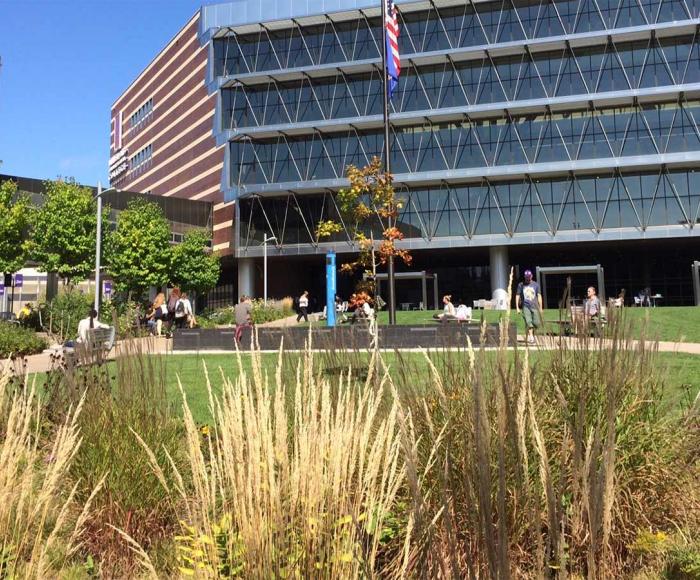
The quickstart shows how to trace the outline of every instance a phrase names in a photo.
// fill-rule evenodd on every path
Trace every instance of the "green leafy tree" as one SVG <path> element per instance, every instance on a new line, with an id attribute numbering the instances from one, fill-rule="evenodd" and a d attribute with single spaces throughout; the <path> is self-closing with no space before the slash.
<path id="1" fill-rule="evenodd" d="M 24 265 L 27 257 L 26 248 L 26 235 L 30 225 L 32 216 L 32 209 L 27 196 L 17 196 L 17 184 L 9 179 L 0 183 L 0 272 L 14 272 L 21 269 Z"/>
<path id="2" fill-rule="evenodd" d="M 46 181 L 44 205 L 36 212 L 32 238 L 28 244 L 31 258 L 35 260 L 42 271 L 57 273 L 67 281 L 78 281 L 87 278 L 94 267 L 97 220 L 97 202 L 90 188 L 81 186 L 73 180 Z M 103 224 L 109 212 L 106 208 L 103 212 Z"/>
<path id="3" fill-rule="evenodd" d="M 116 290 L 129 293 L 140 293 L 152 286 L 161 286 L 168 282 L 172 256 L 170 226 L 159 206 L 141 199 L 137 199 L 130 202 L 125 210 L 119 214 L 116 228 L 108 238 L 105 250 L 107 266 L 113 277 Z"/>
<path id="4" fill-rule="evenodd" d="M 183 242 L 175 246 L 173 250 L 171 277 L 171 282 L 179 286 L 186 291 L 202 293 L 207 291 L 214 287 L 218 281 L 220 273 L 220 261 L 218 256 L 212 252 L 209 246 L 210 236 L 203 230 L 192 230 L 186 233 Z"/>

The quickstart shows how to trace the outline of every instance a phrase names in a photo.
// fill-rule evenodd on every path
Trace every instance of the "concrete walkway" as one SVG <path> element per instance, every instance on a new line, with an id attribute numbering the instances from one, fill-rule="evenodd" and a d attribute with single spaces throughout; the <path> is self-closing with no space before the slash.
<path id="1" fill-rule="evenodd" d="M 110 361 L 118 356 L 132 352 L 142 352 L 151 354 L 170 355 L 181 355 L 194 354 L 188 351 L 172 352 L 172 339 L 149 337 L 131 339 L 118 342 L 108 357 Z M 30 356 L 14 361 L 0 361 L 0 371 L 10 365 L 16 373 L 29 373 L 27 374 L 46 372 L 56 365 L 60 350 L 50 349 L 39 354 Z M 700 355 L 700 343 L 673 342 L 663 341 L 657 343 L 659 352 L 684 353 L 694 355 Z M 535 350 L 552 350 L 558 348 L 561 341 L 568 348 L 573 350 L 580 347 L 576 344 L 577 339 L 570 337 L 540 337 L 536 346 L 528 348 Z M 201 350 L 196 354 L 234 354 L 230 351 L 215 350 Z M 527 348 L 523 336 L 518 336 L 518 348 Z M 288 317 L 285 321 L 292 320 L 286 326 L 296 326 L 295 317 Z M 628 341 L 629 349 L 638 346 L 638 341 Z M 612 341 L 604 340 L 601 348 L 609 348 Z M 407 349 L 407 352 L 420 352 L 425 349 Z M 592 339 L 591 348 L 597 343 Z M 394 352 L 393 348 L 385 352 Z"/>
<path id="2" fill-rule="evenodd" d="M 32 373 L 45 372 L 56 366 L 60 357 L 61 349 L 60 345 L 55 345 L 41 353 L 12 361 L 8 360 L 0 361 L 0 371 L 11 366 L 16 373 L 23 372 L 31 374 Z M 117 357 L 137 350 L 151 354 L 170 354 L 172 350 L 172 340 L 164 337 L 150 337 L 136 338 L 117 342 L 114 349 L 109 353 L 107 359 L 112 360 Z"/>

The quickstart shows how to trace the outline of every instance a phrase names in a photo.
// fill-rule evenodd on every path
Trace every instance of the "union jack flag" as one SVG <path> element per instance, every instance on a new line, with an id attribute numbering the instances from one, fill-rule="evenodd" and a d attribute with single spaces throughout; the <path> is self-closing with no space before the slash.
<path id="1" fill-rule="evenodd" d="M 400 60 L 398 43 L 399 31 L 397 16 L 397 12 L 393 0 L 384 0 L 386 3 L 386 20 L 385 24 L 386 32 L 387 73 L 389 77 L 389 98 L 391 99 L 395 90 L 398 86 L 398 81 L 400 73 Z"/>

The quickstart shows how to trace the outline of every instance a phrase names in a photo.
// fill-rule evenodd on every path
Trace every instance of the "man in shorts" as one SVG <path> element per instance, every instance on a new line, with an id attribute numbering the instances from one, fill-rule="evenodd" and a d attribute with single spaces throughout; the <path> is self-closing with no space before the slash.
<path id="1" fill-rule="evenodd" d="M 516 310 L 519 314 L 522 306 L 522 312 L 527 330 L 527 335 L 526 339 L 528 344 L 535 344 L 535 330 L 541 326 L 542 298 L 540 288 L 537 282 L 533 281 L 532 273 L 529 269 L 524 272 L 524 281 L 519 284 L 517 288 L 516 299 Z"/>

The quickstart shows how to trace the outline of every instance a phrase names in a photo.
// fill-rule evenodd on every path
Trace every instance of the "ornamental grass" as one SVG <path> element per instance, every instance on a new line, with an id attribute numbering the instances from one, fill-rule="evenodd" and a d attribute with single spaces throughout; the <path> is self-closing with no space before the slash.
<path id="1" fill-rule="evenodd" d="M 0 577 L 5 578 L 48 578 L 58 574 L 81 545 L 83 528 L 94 494 L 99 488 L 99 484 L 80 506 L 76 500 L 76 486 L 70 484 L 69 469 L 82 443 L 78 423 L 83 401 L 67 410 L 63 421 L 44 433 L 42 406 L 33 384 L 19 383 L 11 376 L 7 364 L 5 370 L 0 372 Z"/>
<path id="2" fill-rule="evenodd" d="M 604 337 L 592 337 L 586 332 L 570 338 L 553 338 L 543 351 L 465 346 L 460 352 L 426 352 L 421 356 L 368 354 L 359 370 L 360 353 L 316 353 L 309 347 L 292 374 L 286 372 L 282 347 L 274 371 L 265 372 L 259 352 L 251 353 L 253 370 L 246 370 L 240 352 L 238 376 L 224 378 L 223 393 L 215 395 L 204 367 L 212 421 L 204 430 L 196 425 L 181 386 L 186 437 L 186 467 L 156 458 L 157 449 L 142 442 L 154 472 L 170 496 L 181 526 L 174 540 L 179 575 L 218 578 L 360 578 L 452 578 L 627 577 L 650 569 L 652 574 L 696 565 L 700 524 L 700 429 L 697 400 L 683 409 L 669 409 L 664 401 L 663 369 L 658 368 L 654 343 L 628 340 L 629 328 L 623 318 L 612 315 Z M 158 574 L 147 553 L 133 544 L 148 571 Z M 648 535 L 673 539 L 645 551 Z"/>

